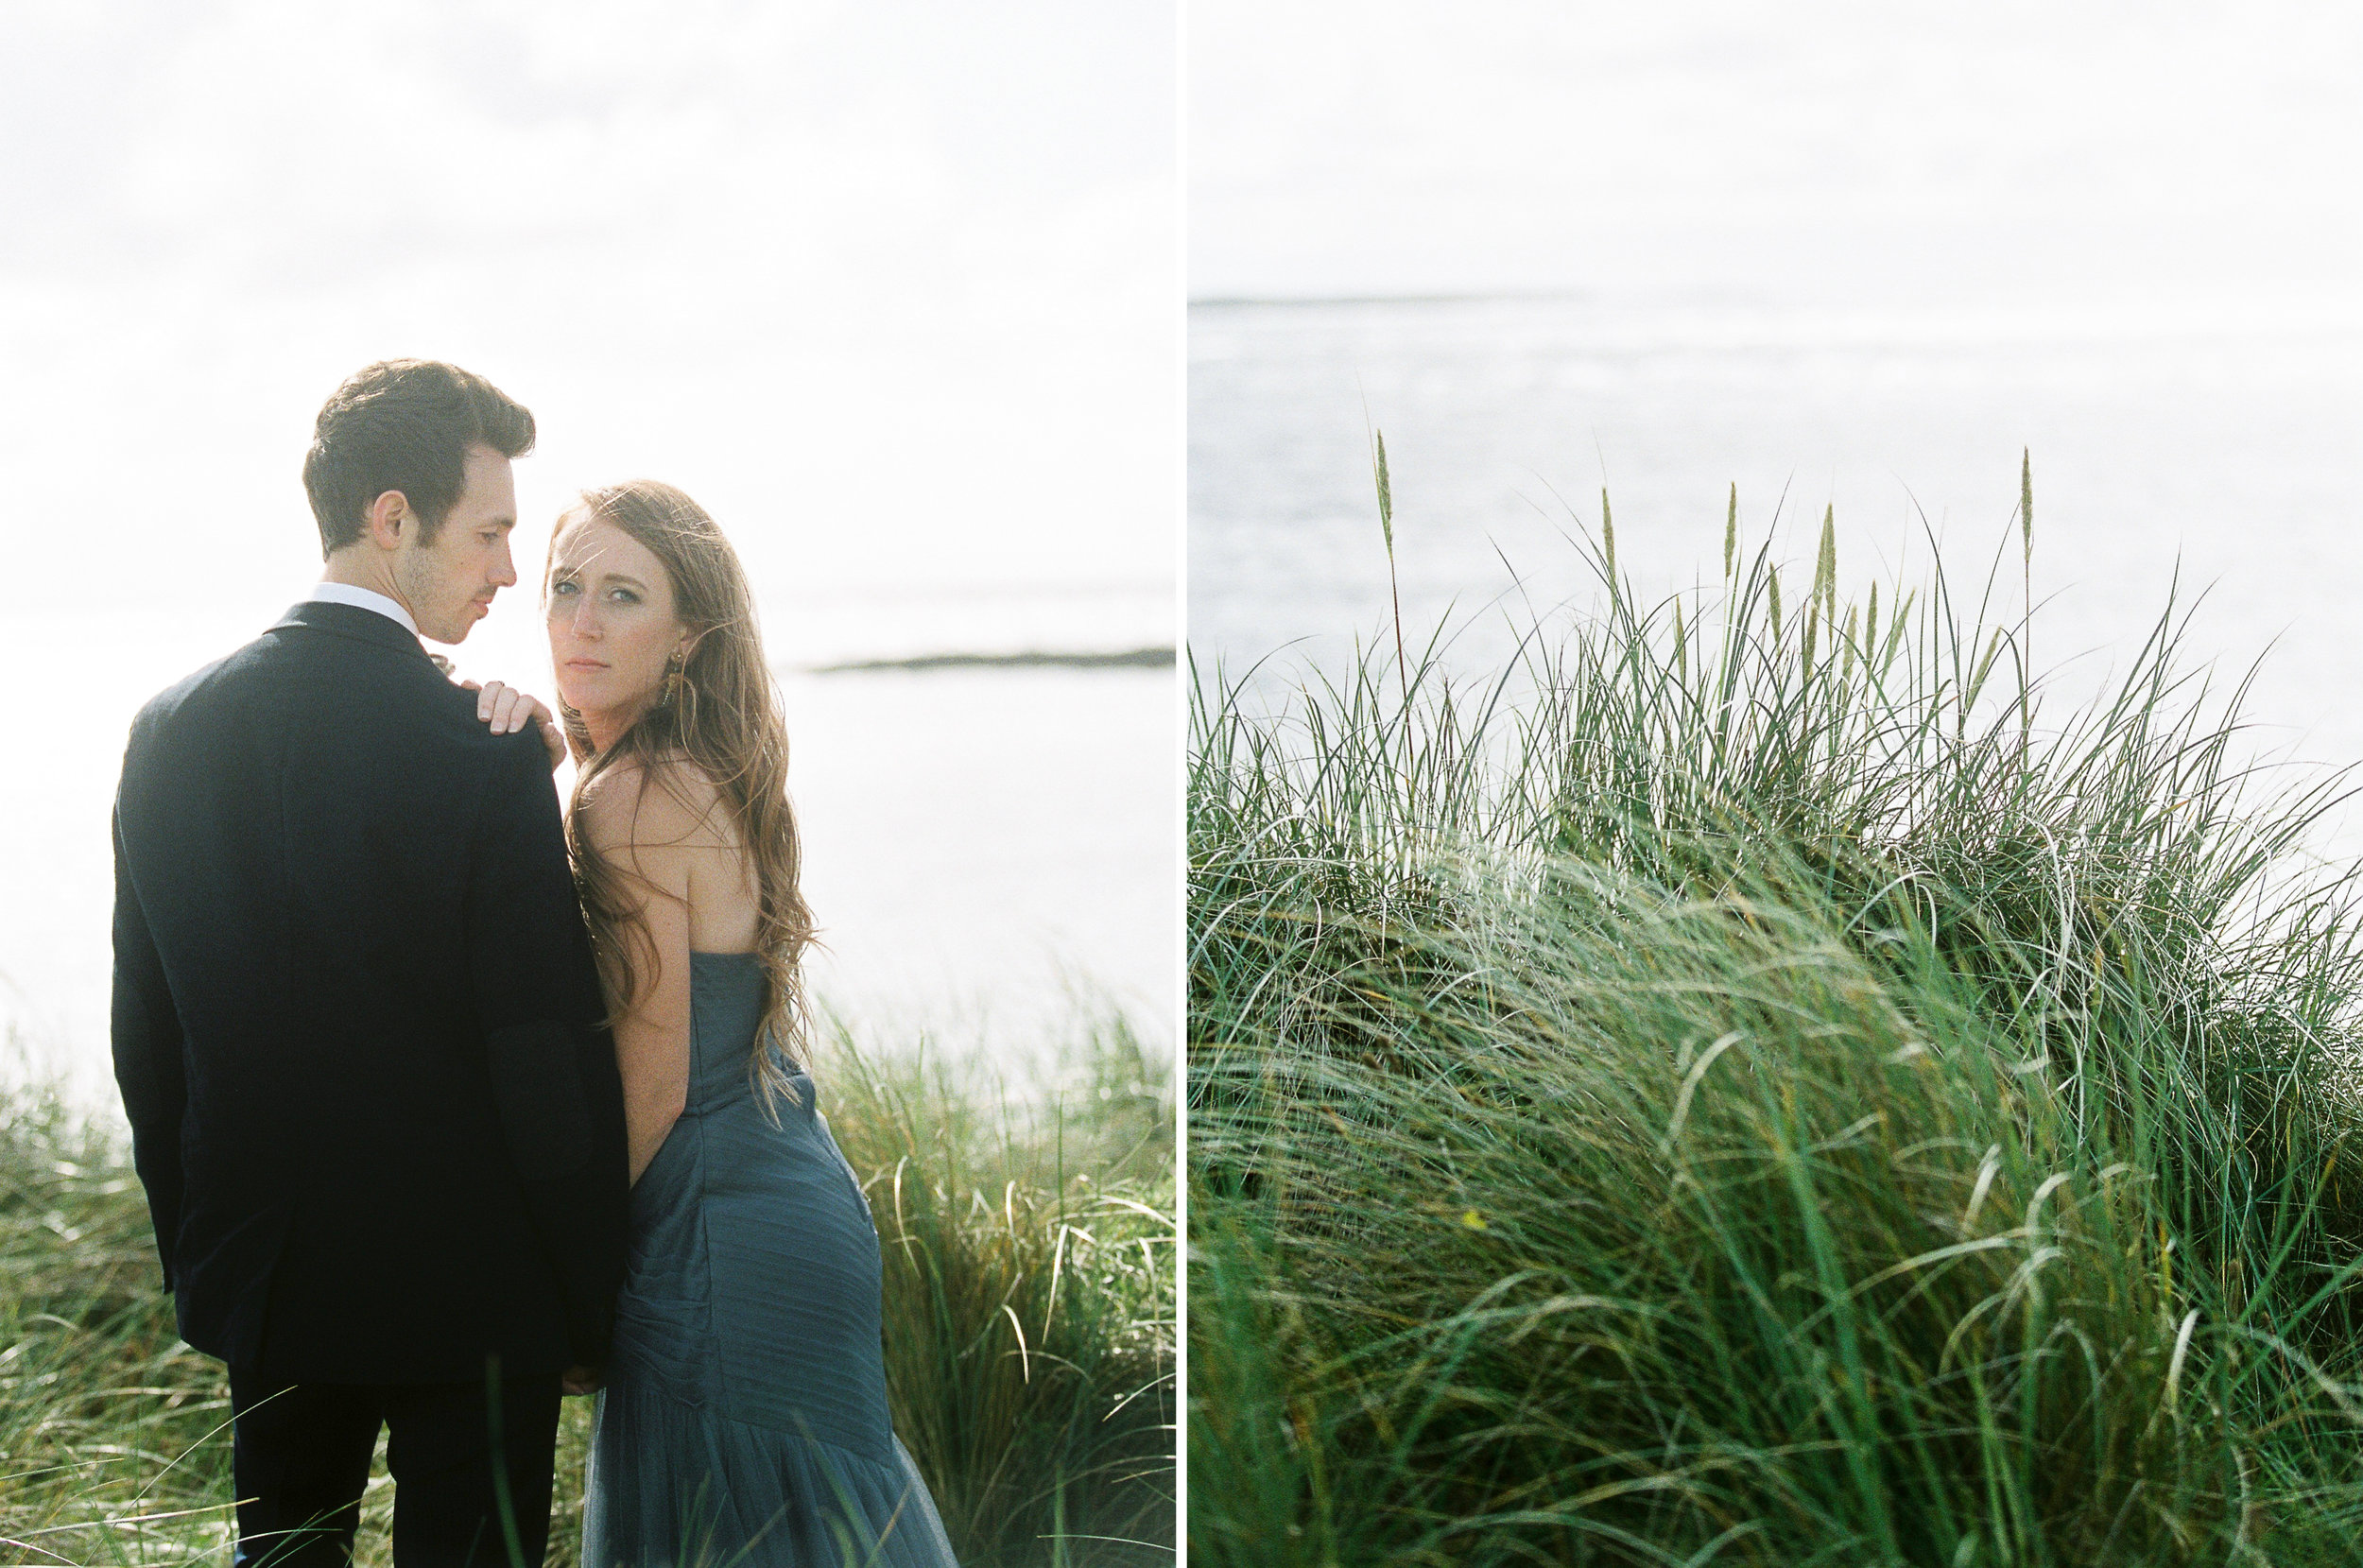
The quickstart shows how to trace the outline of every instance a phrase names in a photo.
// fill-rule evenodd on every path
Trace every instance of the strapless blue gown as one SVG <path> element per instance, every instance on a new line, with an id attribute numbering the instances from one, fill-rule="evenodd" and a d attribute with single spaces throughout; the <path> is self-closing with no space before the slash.
<path id="1" fill-rule="evenodd" d="M 779 1105 L 780 1128 L 766 1117 L 746 1070 L 765 991 L 761 968 L 751 955 L 692 953 L 692 1057 L 686 1108 L 630 1195 L 630 1254 L 587 1470 L 582 1557 L 587 1568 L 689 1568 L 695 1564 L 957 1568 L 930 1494 L 890 1425 L 882 1362 L 879 1241 L 866 1198 L 817 1108 L 810 1076 L 795 1073 L 800 1106 Z"/>

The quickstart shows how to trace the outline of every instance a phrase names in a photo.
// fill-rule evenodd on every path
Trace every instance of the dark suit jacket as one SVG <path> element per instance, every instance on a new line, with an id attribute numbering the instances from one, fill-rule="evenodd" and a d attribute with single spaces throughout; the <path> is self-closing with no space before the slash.
<path id="1" fill-rule="evenodd" d="M 494 738 L 413 638 L 386 616 L 347 605 L 305 601 L 262 637 L 153 698 L 133 723 L 115 806 L 113 1058 L 181 1335 L 195 1348 L 288 1382 L 421 1382 L 483 1378 L 488 1352 L 512 1375 L 603 1362 L 624 1262 L 628 1180 L 620 1083 L 542 742 L 531 731 Z"/>

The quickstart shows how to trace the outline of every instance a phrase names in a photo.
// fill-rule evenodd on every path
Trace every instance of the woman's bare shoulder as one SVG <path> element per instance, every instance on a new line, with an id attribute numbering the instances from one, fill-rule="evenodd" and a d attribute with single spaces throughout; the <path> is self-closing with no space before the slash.
<path id="1" fill-rule="evenodd" d="M 668 755 L 647 760 L 627 759 L 600 771 L 580 790 L 578 809 L 583 814 L 592 845 L 602 850 L 629 845 L 638 848 L 730 848 L 734 842 L 724 800 L 706 772 L 686 756 Z"/>

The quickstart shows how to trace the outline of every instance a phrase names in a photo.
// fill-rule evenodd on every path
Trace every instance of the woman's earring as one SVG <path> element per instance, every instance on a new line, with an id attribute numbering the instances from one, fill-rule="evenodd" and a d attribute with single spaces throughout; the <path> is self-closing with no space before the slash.
<path id="1" fill-rule="evenodd" d="M 667 671 L 660 699 L 660 706 L 672 707 L 677 701 L 684 680 L 682 660 L 678 648 L 669 659 L 666 667 Z"/>

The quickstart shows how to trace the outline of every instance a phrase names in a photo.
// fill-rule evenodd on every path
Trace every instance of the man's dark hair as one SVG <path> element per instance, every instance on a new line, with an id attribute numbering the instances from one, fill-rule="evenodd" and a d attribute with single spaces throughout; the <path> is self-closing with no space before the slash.
<path id="1" fill-rule="evenodd" d="M 447 363 L 400 358 L 371 365 L 347 379 L 321 408 L 303 469 L 304 484 L 321 538 L 324 557 L 362 537 L 370 506 L 385 491 L 401 491 L 421 519 L 423 543 L 431 541 L 464 487 L 464 452 L 478 441 L 513 459 L 530 451 L 536 435 L 532 414 L 481 377 Z"/>

